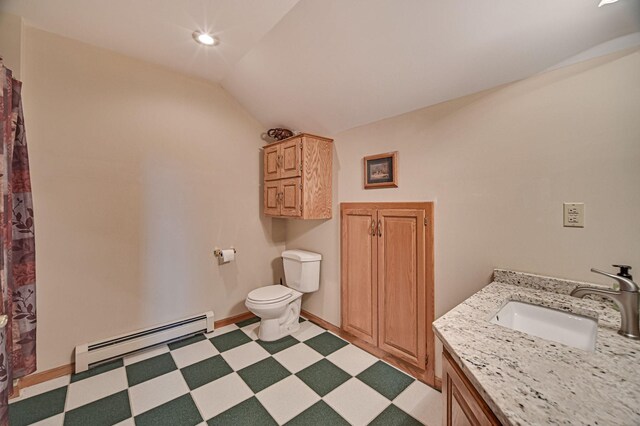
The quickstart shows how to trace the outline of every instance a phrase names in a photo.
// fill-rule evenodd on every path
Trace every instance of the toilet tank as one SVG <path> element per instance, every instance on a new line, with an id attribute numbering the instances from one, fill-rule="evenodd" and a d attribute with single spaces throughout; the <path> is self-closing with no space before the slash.
<path id="1" fill-rule="evenodd" d="M 298 291 L 305 293 L 317 291 L 319 287 L 319 279 L 321 254 L 300 250 L 287 250 L 282 253 L 284 268 L 285 278 L 287 286 Z"/>

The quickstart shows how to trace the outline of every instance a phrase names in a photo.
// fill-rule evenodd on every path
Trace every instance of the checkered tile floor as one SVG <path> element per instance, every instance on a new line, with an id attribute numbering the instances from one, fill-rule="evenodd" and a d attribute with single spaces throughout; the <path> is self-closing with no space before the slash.
<path id="1" fill-rule="evenodd" d="M 295 425 L 367 425 L 441 425 L 441 394 L 309 321 L 302 321 L 299 332 L 275 342 L 264 342 L 257 340 L 258 319 L 245 321 L 136 354 L 77 375 L 67 376 L 24 389 L 21 397 L 10 402 L 10 425 L 15 426 L 31 424 L 46 425 L 268 425 L 280 424 Z"/>

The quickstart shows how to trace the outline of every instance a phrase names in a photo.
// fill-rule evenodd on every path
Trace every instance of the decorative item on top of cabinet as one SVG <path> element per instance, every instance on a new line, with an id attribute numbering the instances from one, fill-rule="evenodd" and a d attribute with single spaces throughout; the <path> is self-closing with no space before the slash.
<path id="1" fill-rule="evenodd" d="M 330 219 L 332 215 L 332 168 L 333 146 L 332 139 L 305 133 L 301 133 L 287 139 L 264 146 L 264 214 L 272 217 L 307 219 Z"/>

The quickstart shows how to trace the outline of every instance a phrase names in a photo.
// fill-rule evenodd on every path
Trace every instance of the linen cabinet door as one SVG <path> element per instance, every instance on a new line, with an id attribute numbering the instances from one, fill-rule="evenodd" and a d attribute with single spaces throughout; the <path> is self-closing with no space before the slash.
<path id="1" fill-rule="evenodd" d="M 302 166 L 302 138 L 297 138 L 281 144 L 281 163 L 280 178 L 291 178 L 301 176 Z"/>
<path id="2" fill-rule="evenodd" d="M 341 293 L 341 316 L 342 328 L 353 335 L 369 343 L 376 345 L 378 337 L 378 300 L 376 259 L 377 253 L 377 236 L 376 232 L 377 216 L 375 209 L 343 209 L 341 217 Z"/>
<path id="3" fill-rule="evenodd" d="M 426 293 L 425 270 L 425 210 L 379 209 L 378 214 L 378 286 L 379 326 L 378 346 L 387 352 L 416 366 L 421 369 L 425 369 L 426 353 Z"/>
<path id="4" fill-rule="evenodd" d="M 302 214 L 302 189 L 301 178 L 294 178 L 292 179 L 283 179 L 279 181 L 280 183 L 281 198 L 280 215 L 290 217 L 300 217 Z"/>
<path id="5" fill-rule="evenodd" d="M 280 216 L 280 196 L 281 198 L 280 189 L 280 185 L 279 181 L 264 181 L 264 214 L 269 215 L 276 216 Z"/>
<path id="6" fill-rule="evenodd" d="M 268 146 L 264 148 L 264 180 L 274 180 L 280 178 L 281 150 L 280 144 Z"/>

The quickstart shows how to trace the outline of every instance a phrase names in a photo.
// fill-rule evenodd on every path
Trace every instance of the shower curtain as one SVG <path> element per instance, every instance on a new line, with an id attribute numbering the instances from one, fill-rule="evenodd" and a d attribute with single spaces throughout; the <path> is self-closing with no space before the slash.
<path id="1" fill-rule="evenodd" d="M 13 380 L 34 372 L 36 368 L 36 345 L 35 253 L 34 222 L 29 167 L 21 98 L 21 82 L 12 78 L 12 72 L 4 66 L 0 59 L 0 82 L 2 91 L 0 101 L 0 177 L 0 290 L 0 315 L 5 315 L 6 325 L 0 329 L 0 425 L 8 425 L 8 398 L 13 390 Z"/>

